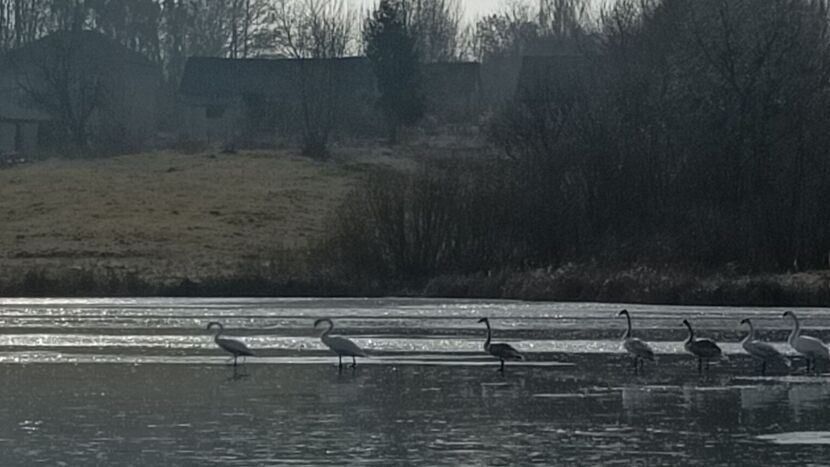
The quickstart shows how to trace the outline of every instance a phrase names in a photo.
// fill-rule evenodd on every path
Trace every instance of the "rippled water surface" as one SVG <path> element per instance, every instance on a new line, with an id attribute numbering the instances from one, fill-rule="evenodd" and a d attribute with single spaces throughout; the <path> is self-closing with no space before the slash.
<path id="1" fill-rule="evenodd" d="M 630 306 L 636 335 L 653 343 L 659 360 L 635 376 L 619 344 L 625 320 L 616 317 L 618 305 L 424 300 L 371 300 L 305 299 L 267 300 L 147 299 L 123 300 L 5 300 L 0 301 L 0 465 L 463 465 L 777 465 L 830 464 L 830 376 L 804 374 L 803 369 L 773 368 L 769 377 L 756 376 L 752 361 L 740 351 L 738 320 L 752 316 L 764 339 L 784 343 L 789 327 L 778 309 L 702 308 Z M 354 340 L 371 353 L 355 370 L 338 368 L 310 325 L 319 317 L 334 317 L 338 333 Z M 701 335 L 719 340 L 729 357 L 701 378 L 691 357 L 682 354 L 682 318 L 689 318 Z M 490 316 L 496 340 L 508 342 L 528 354 L 527 362 L 510 363 L 504 375 L 481 350 L 485 330 L 476 319 Z M 228 334 L 246 342 L 260 355 L 234 370 L 204 327 L 213 320 L 223 321 Z M 808 334 L 828 339 L 829 309 L 797 309 Z"/>

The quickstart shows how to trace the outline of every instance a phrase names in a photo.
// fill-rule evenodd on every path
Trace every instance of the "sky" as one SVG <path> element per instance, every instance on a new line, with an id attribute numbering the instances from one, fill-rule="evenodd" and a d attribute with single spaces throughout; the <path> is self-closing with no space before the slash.
<path id="1" fill-rule="evenodd" d="M 497 11 L 503 3 L 503 0 L 460 0 L 464 6 L 465 12 L 470 20 L 474 19 L 477 17 Z M 353 5 L 357 6 L 374 4 L 374 0 L 350 0 Z"/>
<path id="2" fill-rule="evenodd" d="M 462 0 L 463 3 L 468 15 L 472 17 L 476 17 L 496 11 L 503 2 L 500 0 Z"/>

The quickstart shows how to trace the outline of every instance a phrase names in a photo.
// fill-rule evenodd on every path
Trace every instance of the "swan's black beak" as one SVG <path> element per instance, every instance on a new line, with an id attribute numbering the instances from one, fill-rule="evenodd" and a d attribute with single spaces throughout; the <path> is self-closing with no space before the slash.
<path id="1" fill-rule="evenodd" d="M 487 322 L 489 320 L 486 318 L 482 318 L 478 320 L 478 324 L 479 323 Z"/>

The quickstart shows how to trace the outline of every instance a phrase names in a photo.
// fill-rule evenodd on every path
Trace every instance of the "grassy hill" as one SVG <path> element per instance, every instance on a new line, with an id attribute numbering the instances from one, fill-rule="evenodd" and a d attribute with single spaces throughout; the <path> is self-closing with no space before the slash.
<path id="1" fill-rule="evenodd" d="M 566 264 L 544 269 L 491 271 L 465 276 L 440 276 L 421 284 L 352 283 L 349 276 L 333 283 L 313 270 L 303 270 L 303 252 L 325 233 L 327 218 L 341 206 L 347 194 L 372 170 L 382 166 L 410 172 L 422 158 L 458 157 L 472 149 L 445 149 L 413 146 L 391 150 L 379 148 L 338 149 L 332 161 L 320 162 L 298 156 L 292 151 L 253 151 L 230 154 L 211 152 L 192 154 L 163 151 L 100 159 L 51 159 L 0 169 L 0 295 L 28 295 L 261 294 L 406 294 L 440 296 L 700 304 L 825 305 L 830 294 L 830 272 L 819 271 L 796 274 L 743 274 L 726 271 L 692 271 L 670 266 L 656 268 L 639 265 Z"/>
<path id="2" fill-rule="evenodd" d="M 340 154 L 331 162 L 318 162 L 295 156 L 288 152 L 262 152 L 182 154 L 168 151 L 130 155 L 104 159 L 52 159 L 0 170 L 0 249 L 3 259 L 0 280 L 8 281 L 25 272 L 78 270 L 132 272 L 149 281 L 167 281 L 220 275 L 250 260 L 266 260 L 289 250 L 301 249 L 320 236 L 326 219 L 370 166 L 384 164 L 406 167 L 406 159 L 396 159 L 378 150 Z"/>

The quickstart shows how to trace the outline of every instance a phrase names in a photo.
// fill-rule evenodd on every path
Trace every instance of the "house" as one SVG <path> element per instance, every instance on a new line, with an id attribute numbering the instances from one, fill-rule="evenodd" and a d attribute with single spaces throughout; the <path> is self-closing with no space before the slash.
<path id="1" fill-rule="evenodd" d="M 372 108 L 374 96 L 372 71 L 361 58 L 347 58 L 327 60 L 251 59 L 231 59 L 200 57 L 192 57 L 187 61 L 179 90 L 184 116 L 182 135 L 185 140 L 191 141 L 223 144 L 240 140 L 267 142 L 277 134 L 293 134 L 299 132 L 302 119 L 328 117 L 329 111 L 337 113 L 336 122 L 355 131 L 371 131 L 381 123 L 374 119 Z"/>
<path id="2" fill-rule="evenodd" d="M 89 31 L 63 31 L 52 34 L 0 56 L 0 153 L 17 152 L 31 153 L 40 150 L 60 150 L 68 144 L 85 142 L 91 147 L 121 150 L 138 148 L 150 141 L 156 130 L 158 92 L 161 84 L 161 73 L 159 67 L 140 55 L 98 33 Z"/>
<path id="3" fill-rule="evenodd" d="M 42 123 L 50 121 L 51 117 L 46 113 L 38 110 L 22 107 L 11 102 L 6 102 L 5 105 L 0 105 L 0 156 L 11 154 L 30 154 L 36 152 L 38 148 L 38 133 L 39 127 Z M 0 89 L 0 101 L 2 96 L 7 90 Z"/>
<path id="4" fill-rule="evenodd" d="M 270 144 L 273 140 L 297 134 L 304 119 L 329 119 L 334 131 L 344 137 L 370 137 L 384 134 L 384 120 L 376 105 L 378 90 L 370 61 L 365 56 L 331 59 L 231 59 L 200 57 L 192 57 L 187 61 L 179 90 L 180 99 L 185 117 L 181 136 L 186 141 L 223 144 L 240 142 Z M 449 63 L 424 65 L 424 83 L 427 113 L 431 120 L 441 123 L 457 123 L 474 120 L 479 113 L 481 88 L 478 63 Z"/>
<path id="5" fill-rule="evenodd" d="M 554 100 L 558 102 L 569 101 L 589 91 L 591 78 L 594 72 L 591 61 L 583 55 L 549 55 L 545 56 L 523 56 L 516 87 L 516 98 L 522 101 L 538 102 Z"/>

